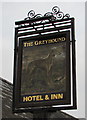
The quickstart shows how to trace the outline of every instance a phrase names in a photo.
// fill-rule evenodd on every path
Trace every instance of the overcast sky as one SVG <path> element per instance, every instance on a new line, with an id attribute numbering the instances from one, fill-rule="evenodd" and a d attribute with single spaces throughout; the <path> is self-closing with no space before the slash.
<path id="1" fill-rule="evenodd" d="M 84 2 L 48 2 L 50 3 L 44 2 L 43 3 L 37 2 L 30 2 L 26 3 L 18 2 L 20 3 L 14 2 L 15 3 L 7 2 L 3 2 L 1 6 L 0 4 L 0 10 L 2 10 L 2 30 L 1 28 L 2 34 L 0 31 L 0 35 L 2 35 L 2 39 L 0 46 L 0 54 L 2 54 L 2 58 L 1 60 L 0 58 L 0 64 L 2 65 L 2 69 L 0 69 L 1 72 L 2 70 L 2 75 L 0 71 L 0 76 L 5 79 L 13 83 L 13 68 L 14 44 L 14 35 L 15 21 L 22 20 L 27 16 L 28 11 L 32 10 L 32 9 L 37 13 L 35 14 L 39 13 L 43 15 L 47 12 L 51 12 L 52 11 L 52 7 L 57 6 L 59 6 L 60 10 L 64 12 L 64 14 L 69 13 L 71 17 L 74 17 L 75 19 L 75 28 L 76 46 L 76 58 L 77 62 L 76 66 L 77 72 L 77 87 L 78 105 L 78 109 L 76 110 L 69 111 L 67 112 L 76 117 L 84 118 L 85 116 L 85 6 Z M 2 62 L 1 61 L 2 60 Z"/>

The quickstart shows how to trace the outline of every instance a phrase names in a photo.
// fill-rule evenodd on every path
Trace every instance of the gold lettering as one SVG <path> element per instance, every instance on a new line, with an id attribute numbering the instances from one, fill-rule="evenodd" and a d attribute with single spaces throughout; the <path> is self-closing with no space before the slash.
<path id="1" fill-rule="evenodd" d="M 33 46 L 33 42 L 27 42 L 29 43 L 25 42 L 24 44 L 24 48 L 25 47 Z"/>
<path id="2" fill-rule="evenodd" d="M 30 97 L 23 97 L 23 102 L 27 101 L 25 102 L 29 101 L 32 101 L 32 96 L 28 96 Z"/>
<path id="3" fill-rule="evenodd" d="M 40 100 L 43 100 L 42 96 L 40 94 Z"/>
<path id="4" fill-rule="evenodd" d="M 27 42 L 27 46 L 33 46 L 33 42 L 29 42 L 28 44 Z"/>
<path id="5" fill-rule="evenodd" d="M 63 94 L 58 94 L 58 99 L 63 99 Z"/>
<path id="6" fill-rule="evenodd" d="M 28 97 L 23 97 L 23 102 L 28 101 L 27 98 Z"/>
<path id="7" fill-rule="evenodd" d="M 28 101 L 32 101 L 32 96 L 29 96 L 28 99 Z"/>
<path id="8" fill-rule="evenodd" d="M 42 41 L 39 41 L 39 45 L 42 44 Z"/>
<path id="9" fill-rule="evenodd" d="M 35 101 L 36 100 L 36 96 L 31 96 L 33 97 L 33 101 Z"/>
<path id="10" fill-rule="evenodd" d="M 55 43 L 56 41 L 57 43 L 57 39 L 53 39 Z"/>
<path id="11" fill-rule="evenodd" d="M 45 100 L 49 100 L 49 96 L 47 95 L 45 95 Z"/>
<path id="12" fill-rule="evenodd" d="M 24 47 L 26 47 L 26 44 L 28 43 L 24 43 Z"/>
<path id="13" fill-rule="evenodd" d="M 52 39 L 47 42 L 52 43 L 53 43 L 53 40 Z"/>
<path id="14" fill-rule="evenodd" d="M 38 96 L 33 96 L 23 97 L 23 102 L 32 101 L 42 101 L 43 100 L 42 95 L 36 95 Z"/>
<path id="15" fill-rule="evenodd" d="M 44 41 L 39 41 L 39 45 L 44 44 Z"/>
<path id="16" fill-rule="evenodd" d="M 48 44 L 52 43 L 56 43 L 61 41 L 65 41 L 67 39 L 65 37 L 61 37 L 59 38 L 51 39 L 39 41 L 29 42 L 24 42 L 24 47 L 27 47 L 35 45 L 40 45 L 46 44 L 50 43 Z"/>
<path id="17" fill-rule="evenodd" d="M 48 41 L 49 40 L 44 40 L 47 45 Z"/>
<path id="18" fill-rule="evenodd" d="M 51 99 L 57 99 L 57 95 L 56 94 L 52 94 L 51 97 Z"/>
<path id="19" fill-rule="evenodd" d="M 65 41 L 67 39 L 64 37 L 62 37 L 62 41 Z"/>
<path id="20" fill-rule="evenodd" d="M 63 94 L 51 94 L 51 99 L 63 99 Z"/>
<path id="21" fill-rule="evenodd" d="M 38 41 L 35 41 L 34 44 L 37 45 L 38 45 Z"/>
<path id="22" fill-rule="evenodd" d="M 36 102 L 37 101 L 43 100 L 42 96 L 40 95 L 39 94 L 36 98 Z"/>
<path id="23" fill-rule="evenodd" d="M 65 41 L 67 39 L 65 37 L 61 37 L 59 38 L 51 39 L 39 41 L 34 41 L 34 43 L 32 42 L 24 42 L 24 47 L 29 47 L 35 45 L 41 45 L 49 43 L 56 43 L 61 41 Z"/>
<path id="24" fill-rule="evenodd" d="M 40 100 L 40 96 L 39 95 L 36 97 L 36 101 L 39 101 Z"/>
<path id="25" fill-rule="evenodd" d="M 61 41 L 61 38 L 58 38 L 57 40 L 58 42 Z"/>

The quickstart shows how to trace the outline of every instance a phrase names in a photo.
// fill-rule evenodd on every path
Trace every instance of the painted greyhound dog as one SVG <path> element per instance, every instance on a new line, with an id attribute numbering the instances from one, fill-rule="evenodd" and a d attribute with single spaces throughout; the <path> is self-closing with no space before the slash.
<path id="1" fill-rule="evenodd" d="M 34 74 L 38 68 L 44 71 L 45 71 L 46 75 L 46 78 L 48 79 L 44 80 L 48 83 L 46 84 L 50 86 L 51 84 L 52 86 L 52 82 L 50 78 L 50 71 L 53 64 L 53 60 L 55 57 L 54 51 L 52 49 L 51 51 L 45 58 L 41 58 L 33 61 L 28 64 L 27 69 L 27 74 L 28 74 L 26 79 L 28 80 L 28 84 L 31 84 L 32 80 L 32 78 Z"/>

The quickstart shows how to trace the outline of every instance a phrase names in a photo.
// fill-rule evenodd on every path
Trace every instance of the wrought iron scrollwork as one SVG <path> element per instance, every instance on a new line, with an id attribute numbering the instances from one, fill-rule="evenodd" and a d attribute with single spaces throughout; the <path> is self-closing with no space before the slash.
<path id="1" fill-rule="evenodd" d="M 32 10 L 28 12 L 28 17 L 24 19 L 27 20 L 37 18 L 47 16 L 52 16 L 52 20 L 59 20 L 69 18 L 71 16 L 68 14 L 63 15 L 65 14 L 59 10 L 61 9 L 57 6 L 55 6 L 52 8 L 52 12 L 48 12 L 44 14 L 44 16 L 40 14 L 35 14 L 35 12 L 36 11 Z"/>
<path id="2" fill-rule="evenodd" d="M 42 17 L 42 15 L 40 14 L 36 14 L 35 16 L 35 12 L 36 11 L 33 10 L 29 11 L 27 16 L 29 17 L 25 18 L 25 20 L 29 20 L 30 19 Z"/>
<path id="3" fill-rule="evenodd" d="M 45 16 L 52 15 L 54 19 L 61 20 L 62 19 L 69 18 L 71 16 L 68 14 L 64 15 L 64 13 L 59 10 L 61 9 L 57 6 L 55 6 L 52 8 L 52 12 L 49 12 L 45 14 Z"/>

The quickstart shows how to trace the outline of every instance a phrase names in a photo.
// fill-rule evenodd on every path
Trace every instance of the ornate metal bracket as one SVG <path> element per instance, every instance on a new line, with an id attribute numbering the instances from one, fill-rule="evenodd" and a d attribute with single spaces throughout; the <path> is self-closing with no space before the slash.
<path id="1" fill-rule="evenodd" d="M 61 9 L 57 6 L 55 6 L 52 8 L 52 12 L 48 12 L 44 14 L 44 16 L 40 14 L 35 14 L 35 12 L 36 11 L 32 10 L 29 11 L 27 16 L 29 17 L 25 18 L 25 20 L 28 20 L 36 18 L 48 16 L 52 16 L 52 20 L 59 20 L 69 18 L 71 16 L 68 14 L 63 15 L 65 14 L 59 10 Z"/>

